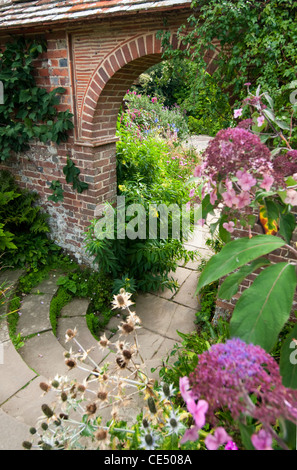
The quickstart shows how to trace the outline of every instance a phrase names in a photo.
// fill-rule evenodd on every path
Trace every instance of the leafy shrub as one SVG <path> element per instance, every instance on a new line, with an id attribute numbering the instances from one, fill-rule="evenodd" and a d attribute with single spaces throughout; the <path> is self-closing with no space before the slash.
<path id="1" fill-rule="evenodd" d="M 0 171 L 0 213 L 2 229 L 5 234 L 6 242 L 0 253 L 4 253 L 3 260 L 6 264 L 15 267 L 28 267 L 37 270 L 40 265 L 45 265 L 60 252 L 60 248 L 50 241 L 47 235 L 49 232 L 49 227 L 47 221 L 48 215 L 42 211 L 41 207 L 37 205 L 38 198 L 38 194 L 19 188 L 10 173 L 5 171 Z M 10 233 L 9 237 L 6 233 Z"/>

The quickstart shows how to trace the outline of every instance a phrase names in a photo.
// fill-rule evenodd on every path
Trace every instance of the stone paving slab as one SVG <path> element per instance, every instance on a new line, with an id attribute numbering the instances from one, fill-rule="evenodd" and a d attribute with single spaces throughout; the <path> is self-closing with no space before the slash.
<path id="1" fill-rule="evenodd" d="M 62 309 L 61 313 L 61 317 L 70 317 L 85 316 L 87 312 L 89 304 L 90 303 L 88 299 L 83 299 L 75 298 Z"/>
<path id="2" fill-rule="evenodd" d="M 22 446 L 22 442 L 28 440 L 30 435 L 29 430 L 30 426 L 27 425 L 18 421 L 14 418 L 10 416 L 2 410 L 0 408 L 0 450 L 10 451 L 13 450 L 24 450 Z"/>
<path id="3" fill-rule="evenodd" d="M 177 272 L 173 272 L 169 273 L 169 277 L 172 277 L 178 284 L 180 288 L 187 278 L 191 273 L 191 271 L 190 270 L 183 267 L 178 267 L 176 271 Z M 176 292 L 175 290 L 171 291 L 170 289 L 164 289 L 164 291 L 161 290 L 163 289 L 158 289 L 160 290 L 154 294 L 158 295 L 158 296 L 169 300 L 173 298 Z"/>
<path id="4" fill-rule="evenodd" d="M 48 278 L 44 279 L 38 286 L 34 287 L 31 291 L 32 294 L 39 294 L 37 293 L 45 294 L 49 294 L 54 295 L 58 289 L 60 287 L 57 285 L 57 281 L 63 274 L 64 273 L 58 271 L 53 273 L 49 274 Z"/>
<path id="5" fill-rule="evenodd" d="M 3 364 L 0 363 L 0 404 L 2 404 L 23 387 L 29 382 L 36 377 L 36 373 L 30 369 L 26 363 L 22 359 L 11 342 L 8 341 L 3 344 Z"/>
<path id="6" fill-rule="evenodd" d="M 22 305 L 19 312 L 20 316 L 17 327 L 17 333 L 20 333 L 22 337 L 42 332 L 51 329 L 51 324 L 49 319 L 49 315 L 50 305 L 52 298 L 51 294 L 38 295 L 30 294 L 24 298 Z"/>
<path id="7" fill-rule="evenodd" d="M 142 294 L 137 297 L 136 304 L 134 309 L 141 320 L 144 328 L 170 339 L 177 340 L 181 339 L 180 338 L 176 330 L 186 333 L 194 331 L 195 327 L 194 323 L 196 311 L 191 308 L 176 303 L 150 294 Z"/>
<path id="8" fill-rule="evenodd" d="M 25 341 L 25 345 L 20 350 L 20 355 L 26 363 L 40 375 L 50 378 L 54 378 L 57 374 L 62 375 L 68 375 L 68 368 L 65 364 L 65 359 L 64 355 L 65 349 L 60 344 L 57 339 L 51 331 L 49 331 L 35 336 Z"/>
<path id="9" fill-rule="evenodd" d="M 195 310 L 197 312 L 200 306 L 198 298 L 195 294 L 197 287 L 198 279 L 200 273 L 192 271 L 190 275 L 186 280 L 180 289 L 174 297 L 174 301 L 180 304 L 188 307 Z"/>

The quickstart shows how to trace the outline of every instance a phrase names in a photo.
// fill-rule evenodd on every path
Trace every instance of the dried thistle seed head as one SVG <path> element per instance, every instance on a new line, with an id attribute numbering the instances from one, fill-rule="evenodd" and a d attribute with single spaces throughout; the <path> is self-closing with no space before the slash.
<path id="1" fill-rule="evenodd" d="M 60 384 L 58 380 L 53 380 L 51 384 L 53 388 L 57 389 L 58 387 L 59 389 Z"/>
<path id="2" fill-rule="evenodd" d="M 98 399 L 102 401 L 106 401 L 108 398 L 108 392 L 106 390 L 102 389 L 100 389 L 97 394 Z"/>
<path id="3" fill-rule="evenodd" d="M 106 336 L 105 332 L 104 335 L 100 337 L 100 339 L 99 344 L 101 348 L 105 349 L 110 343 L 107 337 Z"/>
<path id="4" fill-rule="evenodd" d="M 50 385 L 44 382 L 41 382 L 40 385 L 39 385 L 42 391 L 46 392 L 50 391 L 51 387 Z"/>
<path id="5" fill-rule="evenodd" d="M 97 409 L 97 405 L 94 403 L 90 403 L 92 404 L 88 404 L 86 408 L 86 412 L 88 415 L 92 415 L 96 413 Z"/>
<path id="6" fill-rule="evenodd" d="M 31 427 L 29 431 L 31 435 L 35 435 L 37 432 L 36 428 L 32 427 Z"/>
<path id="7" fill-rule="evenodd" d="M 61 398 L 62 402 L 66 402 L 68 398 L 67 393 L 63 391 L 61 394 Z"/>
<path id="8" fill-rule="evenodd" d="M 129 350 L 125 349 L 122 353 L 124 357 L 126 360 L 130 360 L 132 357 L 133 353 Z"/>
<path id="9" fill-rule="evenodd" d="M 43 431 L 47 431 L 48 429 L 48 424 L 47 423 L 43 423 L 42 422 L 41 427 Z"/>
<path id="10" fill-rule="evenodd" d="M 108 375 L 104 373 L 102 376 L 103 381 L 108 381 Z"/>
<path id="11" fill-rule="evenodd" d="M 100 429 L 96 432 L 95 437 L 98 441 L 102 441 L 107 439 L 108 433 L 107 431 L 103 429 Z"/>
<path id="12" fill-rule="evenodd" d="M 112 303 L 113 307 L 113 309 L 125 309 L 132 305 L 133 305 L 133 303 L 130 299 L 130 298 L 132 294 L 125 292 L 125 290 L 123 289 L 121 289 L 120 294 L 116 295 L 114 295 L 114 299 Z"/>
<path id="13" fill-rule="evenodd" d="M 43 404 L 41 408 L 43 413 L 44 413 L 47 418 L 50 418 L 54 416 L 54 412 L 51 409 L 47 404 Z"/>
<path id="14" fill-rule="evenodd" d="M 77 387 L 77 391 L 81 393 L 85 393 L 86 389 L 86 386 L 82 384 L 78 384 Z"/>
<path id="15" fill-rule="evenodd" d="M 71 358 L 69 360 L 68 358 L 65 362 L 65 363 L 69 369 L 72 369 L 76 367 L 77 363 L 75 359 Z"/>
<path id="16" fill-rule="evenodd" d="M 77 334 L 77 330 L 76 327 L 73 331 L 73 329 L 68 329 L 66 332 L 65 338 L 65 342 L 68 342 L 72 340 Z"/>
<path id="17" fill-rule="evenodd" d="M 133 332 L 134 331 L 134 327 L 131 323 L 125 322 L 124 321 L 120 327 L 119 325 L 119 328 L 122 334 L 127 335 Z"/>
<path id="18" fill-rule="evenodd" d="M 59 417 L 61 420 L 68 420 L 69 418 L 69 416 L 67 414 L 61 413 L 60 412 Z"/>
<path id="19" fill-rule="evenodd" d="M 127 364 L 125 360 L 121 357 L 117 357 L 116 360 L 117 365 L 122 369 L 126 368 Z"/>
<path id="20" fill-rule="evenodd" d="M 165 396 L 165 397 L 169 398 L 171 394 L 170 391 L 169 385 L 165 383 L 164 385 L 163 383 L 163 392 Z"/>

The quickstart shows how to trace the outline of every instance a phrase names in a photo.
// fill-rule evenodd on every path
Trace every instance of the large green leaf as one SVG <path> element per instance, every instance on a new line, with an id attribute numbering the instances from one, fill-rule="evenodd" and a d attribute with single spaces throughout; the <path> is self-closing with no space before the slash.
<path id="1" fill-rule="evenodd" d="M 259 345 L 268 352 L 272 349 L 278 339 L 278 335 L 289 318 L 292 306 L 293 299 L 297 281 L 295 267 L 287 263 L 279 263 L 268 267 L 259 274 L 251 287 L 245 290 L 238 301 L 234 310 L 230 324 L 230 333 L 232 337 L 238 337 L 246 342 Z"/>
<path id="2" fill-rule="evenodd" d="M 198 281 L 197 292 L 203 287 L 234 271 L 244 265 L 259 257 L 267 254 L 281 247 L 285 244 L 284 240 L 274 236 L 266 235 L 259 235 L 250 239 L 247 237 L 237 239 L 226 244 L 221 251 L 210 259 L 202 273 Z"/>
<path id="3" fill-rule="evenodd" d="M 236 272 L 230 275 L 225 279 L 220 288 L 217 296 L 221 299 L 230 300 L 237 292 L 241 283 L 248 275 L 252 273 L 259 268 L 263 266 L 266 266 L 270 264 L 269 260 L 261 258 L 254 260 L 251 264 L 243 266 Z"/>
<path id="4" fill-rule="evenodd" d="M 292 340 L 297 340 L 297 323 L 286 338 L 282 346 L 280 358 L 280 372 L 282 377 L 282 381 L 285 386 L 293 389 L 297 389 L 297 344 Z"/>

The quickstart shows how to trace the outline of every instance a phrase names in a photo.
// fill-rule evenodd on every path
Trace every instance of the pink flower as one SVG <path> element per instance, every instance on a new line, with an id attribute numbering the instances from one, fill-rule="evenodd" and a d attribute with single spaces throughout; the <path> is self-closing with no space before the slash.
<path id="1" fill-rule="evenodd" d="M 186 404 L 188 400 L 192 400 L 193 398 L 192 394 L 190 390 L 189 379 L 187 376 L 183 376 L 185 377 L 180 377 L 179 382 L 179 386 L 182 397 L 185 402 Z"/>
<path id="2" fill-rule="evenodd" d="M 250 196 L 248 192 L 243 191 L 238 195 L 237 196 L 237 203 L 235 204 L 238 209 L 242 209 L 244 207 L 249 205 L 251 201 Z"/>
<path id="3" fill-rule="evenodd" d="M 225 447 L 225 450 L 238 450 L 237 446 L 236 445 L 233 441 L 228 441 Z"/>
<path id="4" fill-rule="evenodd" d="M 194 426 L 190 428 L 186 430 L 186 431 L 180 442 L 182 444 L 188 441 L 194 441 L 194 443 L 197 439 L 198 441 L 199 435 L 198 436 L 199 428 L 196 426 Z"/>
<path id="5" fill-rule="evenodd" d="M 199 400 L 197 404 L 195 400 L 190 398 L 187 402 L 187 408 L 188 410 L 192 415 L 194 419 L 196 427 L 200 429 L 205 426 L 205 415 L 208 410 L 208 403 L 204 400 Z"/>
<path id="6" fill-rule="evenodd" d="M 264 123 L 265 119 L 264 116 L 259 116 L 257 119 L 258 128 L 259 127 L 261 127 Z"/>
<path id="7" fill-rule="evenodd" d="M 222 194 L 222 197 L 226 206 L 231 208 L 233 205 L 234 203 L 236 206 L 237 202 L 237 197 L 235 191 L 232 189 L 230 189 Z"/>
<path id="8" fill-rule="evenodd" d="M 216 187 L 210 194 L 210 202 L 213 206 L 214 205 L 217 199 L 217 192 Z"/>
<path id="9" fill-rule="evenodd" d="M 234 231 L 234 227 L 235 225 L 233 221 L 228 222 L 230 223 L 224 223 L 223 225 L 223 229 L 224 227 L 226 231 L 227 230 L 229 233 L 233 233 Z"/>
<path id="10" fill-rule="evenodd" d="M 252 443 L 256 450 L 272 450 L 272 438 L 270 434 L 268 433 L 263 429 L 261 429 L 258 434 L 252 434 L 251 439 Z"/>
<path id="11" fill-rule="evenodd" d="M 238 183 L 242 190 L 245 191 L 249 191 L 257 182 L 255 178 L 250 174 L 246 171 L 243 171 L 239 170 L 238 172 L 237 170 L 236 176 L 238 179 Z"/>
<path id="12" fill-rule="evenodd" d="M 227 442 L 231 440 L 230 436 L 227 433 L 224 428 L 220 427 L 219 427 L 215 430 L 214 435 L 209 434 L 205 439 L 205 443 L 208 450 L 216 450 Z"/>
<path id="13" fill-rule="evenodd" d="M 239 109 L 234 110 L 234 118 L 237 118 L 241 116 L 243 111 L 241 108 Z"/>
<path id="14" fill-rule="evenodd" d="M 186 204 L 186 212 L 189 212 L 191 209 L 191 203 L 189 200 Z"/>
<path id="15" fill-rule="evenodd" d="M 195 193 L 195 189 L 193 189 L 195 188 L 191 189 L 189 193 L 189 197 L 192 198 L 193 197 Z"/>
<path id="16" fill-rule="evenodd" d="M 151 101 L 153 102 L 151 103 L 156 103 L 157 102 L 157 98 L 155 97 L 153 97 Z"/>
<path id="17" fill-rule="evenodd" d="M 263 180 L 260 186 L 262 188 L 266 190 L 266 191 L 270 191 L 272 185 L 274 181 L 274 178 L 268 174 L 264 174 Z"/>
<path id="18" fill-rule="evenodd" d="M 286 204 L 289 204 L 293 206 L 297 206 L 297 193 L 294 189 L 290 189 L 287 191 L 287 195 L 285 201 Z"/>

